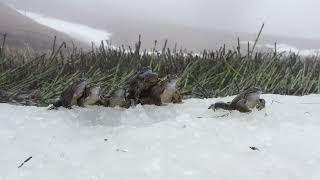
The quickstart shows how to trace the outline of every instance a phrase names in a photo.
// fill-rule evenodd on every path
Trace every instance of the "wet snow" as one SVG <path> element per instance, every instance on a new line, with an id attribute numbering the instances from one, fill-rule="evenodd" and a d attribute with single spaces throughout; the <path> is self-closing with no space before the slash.
<path id="1" fill-rule="evenodd" d="M 212 103 L 219 100 L 229 100 L 233 97 L 213 99 L 193 99 L 185 100 L 183 104 L 171 104 L 162 107 L 150 106 L 139 106 L 129 109 L 97 107 L 80 108 L 76 107 L 72 110 L 62 108 L 57 111 L 47 111 L 46 108 L 16 106 L 5 104 L 0 104 L 0 179 L 8 180 L 22 179 L 26 180 L 43 179 L 53 180 L 74 179 L 80 180 L 113 179 L 161 180 L 192 179 L 241 179 L 245 180 L 252 179 L 285 179 L 296 180 L 301 179 L 316 180 L 320 179 L 320 146 L 318 142 L 320 135 L 320 95 L 311 95 L 302 97 L 271 95 L 263 95 L 267 102 L 266 109 L 248 114 L 242 114 L 238 112 L 216 111 L 208 110 L 207 107 Z M 30 156 L 34 157 L 20 168 L 16 168 Z M 253 151 L 250 146 L 258 147 L 260 151 Z"/>

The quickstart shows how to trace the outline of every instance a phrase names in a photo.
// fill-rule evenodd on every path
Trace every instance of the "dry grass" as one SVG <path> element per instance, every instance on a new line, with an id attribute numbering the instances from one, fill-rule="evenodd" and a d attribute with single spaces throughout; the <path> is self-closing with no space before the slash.
<path id="1" fill-rule="evenodd" d="M 178 85 L 181 92 L 185 97 L 197 97 L 204 98 L 231 95 L 235 94 L 249 86 L 261 86 L 266 93 L 280 93 L 294 95 L 303 95 L 320 92 L 320 64 L 316 57 L 303 58 L 294 54 L 286 55 L 273 52 L 257 52 L 249 47 L 246 53 L 242 55 L 240 45 L 234 50 L 227 50 L 223 47 L 218 50 L 203 51 L 199 56 L 176 49 L 168 49 L 165 44 L 160 51 L 153 49 L 149 52 L 141 52 L 139 40 L 136 44 L 135 48 L 127 50 L 123 48 L 110 48 L 103 43 L 98 48 L 94 48 L 90 51 L 84 52 L 76 47 L 66 48 L 65 44 L 58 45 L 54 44 L 52 50 L 45 53 L 30 52 L 29 50 L 22 50 L 16 51 L 4 48 L 0 48 L 0 90 L 13 97 L 19 97 L 23 99 L 30 99 L 40 105 L 47 105 L 53 98 L 57 97 L 66 86 L 76 79 L 82 76 L 86 78 L 91 85 L 100 85 L 104 93 L 108 93 L 116 87 L 123 86 L 131 75 L 140 67 L 149 66 L 162 77 L 168 74 L 177 74 L 180 78 Z M 3 38 L 0 39 L 3 43 Z"/>

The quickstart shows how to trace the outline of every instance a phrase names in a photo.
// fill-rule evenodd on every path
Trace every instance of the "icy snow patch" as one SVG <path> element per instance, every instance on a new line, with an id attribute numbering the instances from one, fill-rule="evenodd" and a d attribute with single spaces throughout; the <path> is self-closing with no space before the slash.
<path id="1" fill-rule="evenodd" d="M 266 109 L 248 114 L 242 114 L 238 112 L 214 111 L 206 109 L 211 103 L 221 100 L 229 100 L 233 97 L 203 100 L 197 99 L 186 100 L 183 104 L 171 104 L 162 107 L 150 106 L 139 106 L 129 109 L 97 107 L 79 108 L 68 110 L 62 108 L 57 111 L 47 111 L 46 108 L 16 106 L 5 104 L 0 104 L 0 180 L 8 180 L 22 179 L 27 180 L 44 179 L 51 180 L 66 180 L 75 179 L 80 180 L 103 179 L 160 180 L 229 179 L 245 180 L 252 179 L 266 180 L 279 179 L 302 180 L 300 179 L 316 180 L 320 179 L 320 146 L 319 142 L 320 132 L 320 95 L 313 95 L 301 97 L 270 95 L 262 95 L 267 101 Z M 33 157 L 30 161 L 24 164 L 21 168 L 17 168 L 29 155 Z M 252 151 L 249 146 L 256 146 L 260 151 Z"/>

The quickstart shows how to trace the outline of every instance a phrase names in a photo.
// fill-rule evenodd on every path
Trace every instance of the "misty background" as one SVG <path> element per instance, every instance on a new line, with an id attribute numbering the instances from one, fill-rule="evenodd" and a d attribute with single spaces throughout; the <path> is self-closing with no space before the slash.
<path id="1" fill-rule="evenodd" d="M 179 47 L 187 48 L 191 50 L 214 49 L 219 47 L 225 44 L 231 47 L 237 46 L 237 36 L 243 41 L 253 41 L 262 23 L 266 23 L 259 43 L 270 44 L 276 42 L 284 44 L 288 44 L 303 49 L 320 49 L 320 23 L 318 20 L 319 13 L 318 8 L 320 2 L 313 0 L 284 0 L 280 1 L 274 0 L 226 0 L 222 1 L 214 0 L 112 0 L 57 0 L 53 1 L 45 0 L 0 0 L 0 1 L 14 5 L 14 7 L 24 11 L 33 12 L 63 20 L 86 25 L 95 28 L 104 30 L 112 34 L 110 38 L 113 44 L 118 46 L 122 44 L 127 45 L 131 45 L 137 41 L 139 33 L 142 35 L 142 44 L 144 48 L 151 48 L 154 44 L 154 40 L 158 40 L 162 44 L 167 38 L 169 41 L 169 46 L 172 47 L 177 43 Z"/>

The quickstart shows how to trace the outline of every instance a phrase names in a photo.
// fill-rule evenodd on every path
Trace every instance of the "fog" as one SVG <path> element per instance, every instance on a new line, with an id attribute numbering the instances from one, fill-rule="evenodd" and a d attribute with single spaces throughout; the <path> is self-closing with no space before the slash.
<path id="1" fill-rule="evenodd" d="M 107 13 L 116 16 L 124 16 L 156 21 L 161 21 L 174 24 L 182 24 L 188 26 L 200 28 L 212 28 L 226 30 L 230 30 L 236 32 L 256 32 L 262 22 L 266 23 L 265 33 L 277 35 L 283 35 L 295 37 L 314 38 L 320 39 L 320 20 L 318 22 L 320 1 L 314 0 L 241 0 L 223 0 L 225 1 L 212 0 L 118 0 L 58 0 L 54 2 L 42 0 L 20 0 L 5 0 L 11 3 L 22 4 L 27 4 L 28 7 L 40 7 L 47 6 L 57 11 L 56 7 L 63 8 L 69 8 L 71 13 L 75 14 L 74 10 L 78 11 L 82 9 L 83 11 L 98 14 L 108 11 Z"/>
<path id="2" fill-rule="evenodd" d="M 283 35 L 299 37 L 314 38 L 320 38 L 320 23 L 318 19 L 320 13 L 318 9 L 320 5 L 320 1 L 314 0 L 240 0 L 182 0 L 165 0 L 157 1 L 141 0 L 136 0 L 134 4 L 129 0 L 121 0 L 113 3 L 131 10 L 131 14 L 140 14 L 142 17 L 146 15 L 150 17 L 169 21 L 173 23 L 178 23 L 198 27 L 224 29 L 243 32 L 256 32 L 262 22 L 266 22 L 266 27 L 265 32 L 277 35 Z"/>
<path id="3" fill-rule="evenodd" d="M 111 43 L 117 46 L 133 46 L 136 41 L 139 34 L 142 34 L 142 48 L 150 49 L 154 47 L 154 40 L 158 40 L 158 47 L 164 44 L 165 40 L 169 40 L 168 47 L 172 48 L 176 46 L 194 51 L 200 51 L 204 49 L 215 49 L 219 48 L 223 45 L 233 48 L 237 43 L 237 36 L 242 41 L 253 41 L 256 37 L 258 31 L 262 23 L 265 23 L 262 35 L 259 40 L 259 43 L 266 44 L 274 44 L 275 41 L 279 44 L 284 44 L 301 49 L 320 49 L 320 23 L 317 19 L 319 13 L 317 9 L 320 2 L 309 0 L 283 0 L 279 1 L 273 0 L 226 0 L 222 1 L 212 0 L 101 0 L 57 0 L 53 1 L 45 0 L 0 0 L 17 8 L 24 11 L 43 15 L 52 18 L 75 24 L 79 24 L 110 33 L 113 36 L 108 36 Z M 93 42 L 99 40 L 90 36 L 97 33 L 81 33 L 84 34 L 92 34 L 86 37 L 88 42 L 91 37 Z M 70 35 L 75 35 L 71 32 L 64 32 Z"/>

